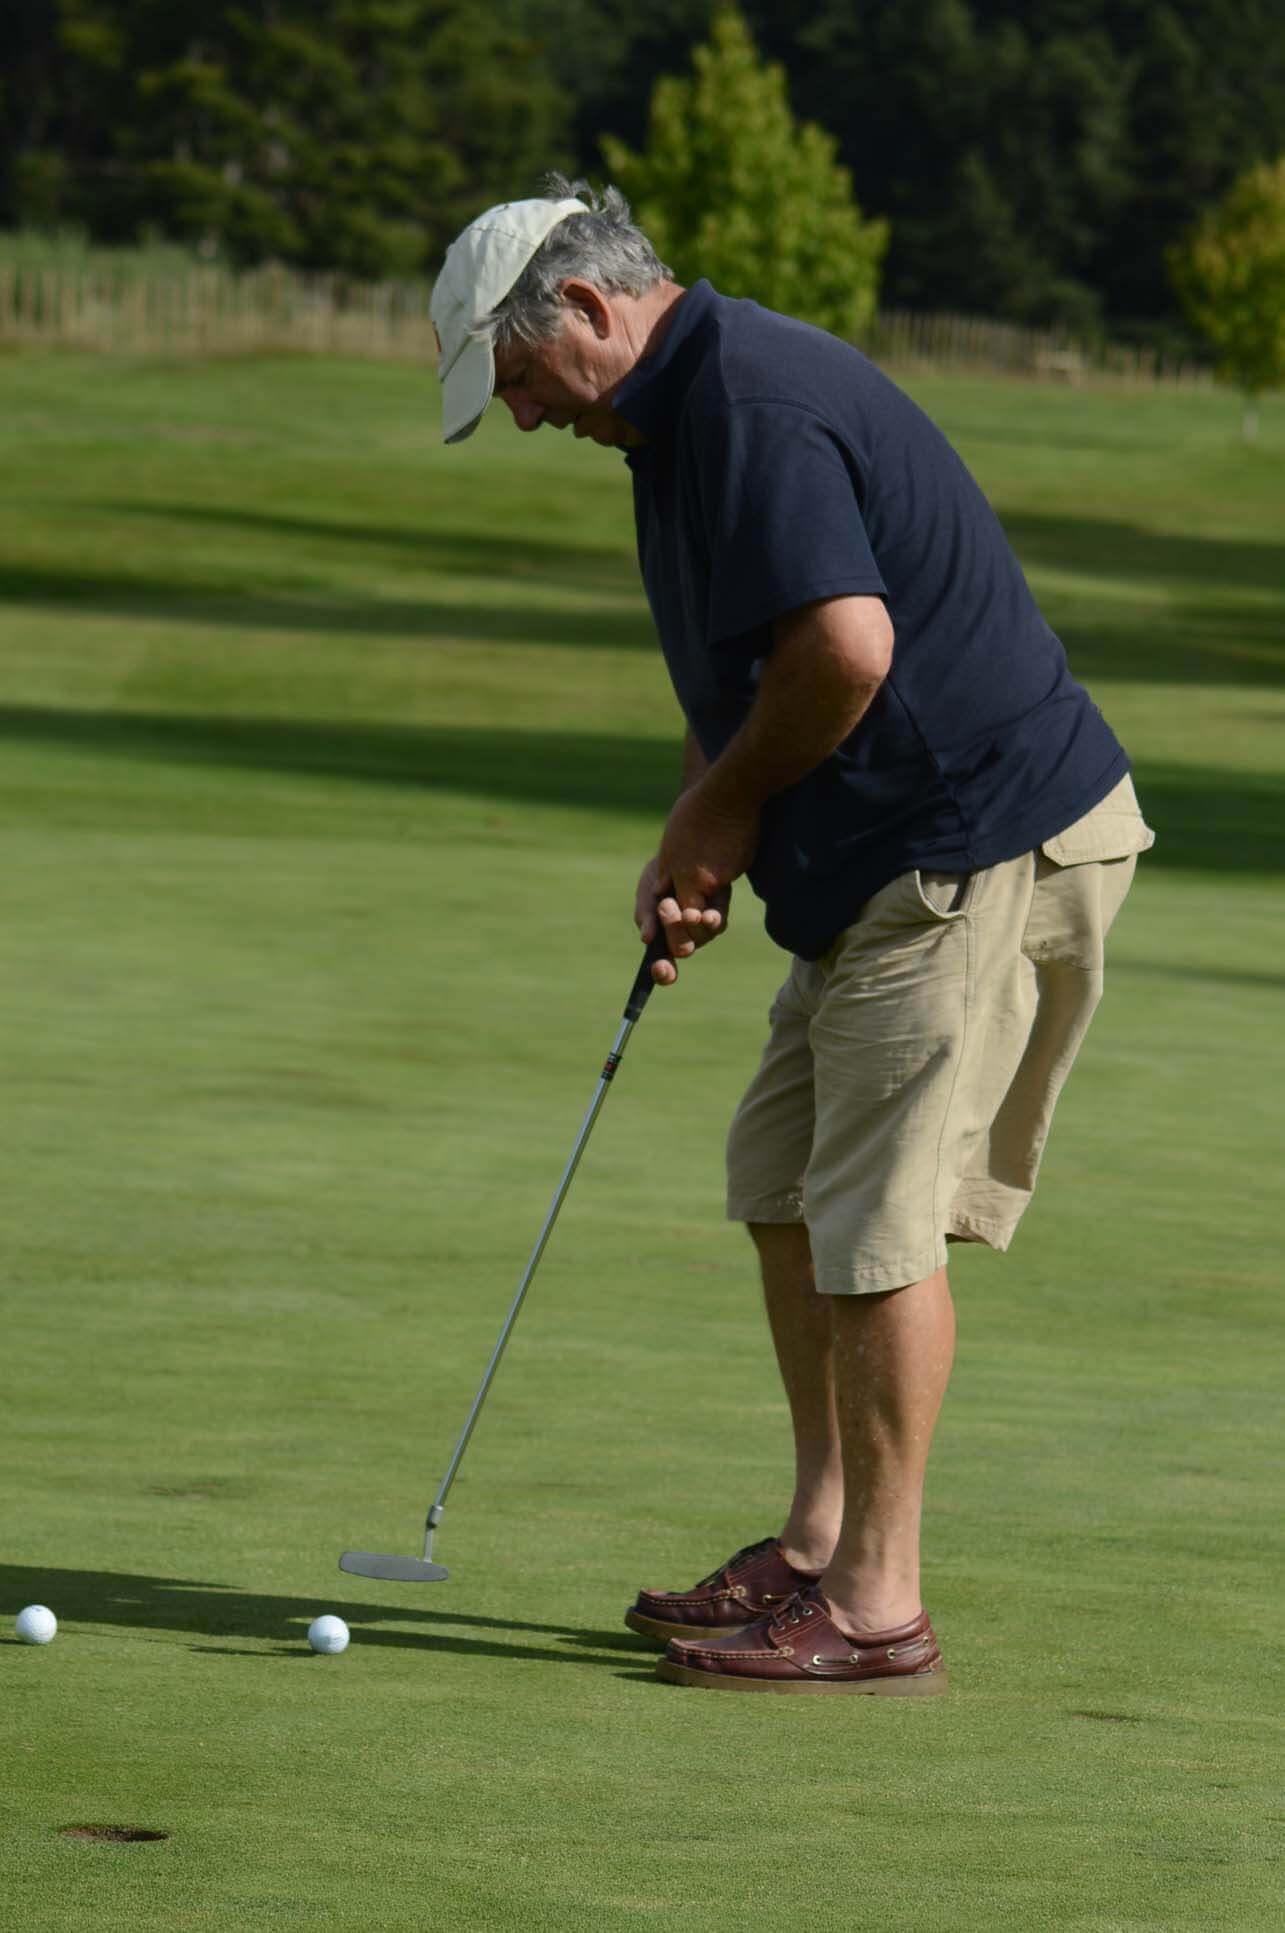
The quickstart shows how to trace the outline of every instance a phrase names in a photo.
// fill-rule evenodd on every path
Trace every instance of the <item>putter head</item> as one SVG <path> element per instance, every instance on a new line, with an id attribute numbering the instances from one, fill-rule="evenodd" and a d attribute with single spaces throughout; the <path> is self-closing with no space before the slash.
<path id="1" fill-rule="evenodd" d="M 446 1568 L 433 1562 L 404 1556 L 367 1552 L 345 1551 L 339 1561 L 339 1568 L 346 1572 L 364 1577 L 394 1581 L 418 1583 L 447 1580 L 449 1573 Z"/>

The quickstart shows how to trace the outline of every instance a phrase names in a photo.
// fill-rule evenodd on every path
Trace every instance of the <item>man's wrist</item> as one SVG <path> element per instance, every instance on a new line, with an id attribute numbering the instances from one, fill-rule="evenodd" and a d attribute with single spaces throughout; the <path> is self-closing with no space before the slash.
<path id="1" fill-rule="evenodd" d="M 724 753 L 696 783 L 706 804 L 720 816 L 749 822 L 758 817 L 767 795 L 766 790 L 755 785 L 744 761 Z"/>

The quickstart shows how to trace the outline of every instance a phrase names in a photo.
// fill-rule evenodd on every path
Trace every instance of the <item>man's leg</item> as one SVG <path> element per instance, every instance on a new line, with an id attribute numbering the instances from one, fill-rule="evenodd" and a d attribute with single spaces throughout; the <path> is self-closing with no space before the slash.
<path id="1" fill-rule="evenodd" d="M 796 1465 L 794 1498 L 779 1540 L 786 1560 L 801 1572 L 821 1572 L 831 1560 L 841 1530 L 844 1486 L 835 1398 L 833 1299 L 816 1293 L 807 1227 L 800 1223 L 748 1225 L 759 1256 L 769 1324 L 793 1425 Z"/>
<path id="2" fill-rule="evenodd" d="M 922 1281 L 888 1293 L 831 1296 L 835 1334 L 835 1380 L 844 1477 L 844 1516 L 838 1544 L 821 1582 L 840 1627 L 851 1635 L 894 1628 L 920 1612 L 919 1540 L 925 1472 L 933 1433 L 953 1362 L 955 1319 L 945 1266 Z"/>
<path id="3" fill-rule="evenodd" d="M 821 1581 L 841 1627 L 853 1633 L 889 1629 L 908 1621 L 920 1610 L 918 1562 L 923 1486 L 929 1447 L 954 1356 L 954 1314 L 945 1269 L 900 1290 L 868 1295 L 821 1295 L 814 1289 L 808 1233 L 801 1224 L 750 1224 L 761 1262 L 769 1321 L 792 1416 L 796 1449 L 796 1489 L 781 1539 L 784 1555 L 801 1570 L 827 1566 Z"/>

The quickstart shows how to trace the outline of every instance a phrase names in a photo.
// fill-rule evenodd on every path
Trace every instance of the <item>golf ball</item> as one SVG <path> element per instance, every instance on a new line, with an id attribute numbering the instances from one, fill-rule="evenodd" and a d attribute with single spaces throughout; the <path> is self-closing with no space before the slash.
<path id="1" fill-rule="evenodd" d="M 313 1652 L 321 1654 L 339 1654 L 348 1647 L 350 1636 L 348 1627 L 342 1619 L 332 1614 L 323 1614 L 314 1620 L 308 1629 L 308 1640 Z"/>
<path id="2" fill-rule="evenodd" d="M 45 1605 L 33 1604 L 22 1609 L 16 1619 L 15 1628 L 18 1638 L 27 1643 L 44 1645 L 52 1641 L 57 1631 L 57 1620 L 53 1612 Z"/>

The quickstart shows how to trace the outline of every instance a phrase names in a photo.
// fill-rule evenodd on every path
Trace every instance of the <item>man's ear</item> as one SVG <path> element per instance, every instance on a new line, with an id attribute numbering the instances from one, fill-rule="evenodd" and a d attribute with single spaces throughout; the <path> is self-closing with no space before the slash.
<path id="1" fill-rule="evenodd" d="M 611 334 L 614 320 L 608 297 L 595 285 L 585 280 L 570 278 L 561 285 L 562 298 L 569 307 L 582 314 L 598 339 L 604 339 Z"/>

